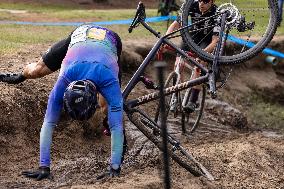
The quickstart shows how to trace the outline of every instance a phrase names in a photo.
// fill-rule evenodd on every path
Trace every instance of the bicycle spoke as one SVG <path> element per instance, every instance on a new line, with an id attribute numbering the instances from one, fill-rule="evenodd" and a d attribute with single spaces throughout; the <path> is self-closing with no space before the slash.
<path id="1" fill-rule="evenodd" d="M 194 156 L 182 147 L 180 143 L 170 135 L 168 134 L 167 139 L 168 137 L 168 140 L 169 156 L 181 166 L 187 170 L 195 176 L 203 176 L 207 178 L 209 180 L 214 180 L 214 178 L 206 168 L 199 162 L 194 158 Z M 129 120 L 136 125 L 137 128 L 150 140 L 161 150 L 163 150 L 162 140 L 161 133 L 161 128 L 142 111 L 138 109 L 134 109 L 131 113 L 128 113 Z"/>

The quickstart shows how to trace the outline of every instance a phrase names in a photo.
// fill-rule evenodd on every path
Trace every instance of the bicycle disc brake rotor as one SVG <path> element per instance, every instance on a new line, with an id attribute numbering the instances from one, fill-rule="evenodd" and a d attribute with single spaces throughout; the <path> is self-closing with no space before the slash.
<path id="1" fill-rule="evenodd" d="M 237 7 L 230 3 L 225 3 L 221 5 L 220 5 L 218 9 L 217 8 L 218 12 L 224 12 L 228 11 L 229 15 L 228 13 L 228 16 L 226 20 L 226 23 L 227 27 L 231 27 L 230 28 L 236 25 L 237 21 L 241 20 L 240 19 L 240 14 L 238 9 L 237 8 Z"/>

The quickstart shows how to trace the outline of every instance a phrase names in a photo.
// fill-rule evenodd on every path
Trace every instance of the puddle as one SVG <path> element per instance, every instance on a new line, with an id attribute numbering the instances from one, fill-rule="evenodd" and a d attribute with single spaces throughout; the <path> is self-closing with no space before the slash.
<path id="1" fill-rule="evenodd" d="M 27 11 L 25 10 L 19 10 L 5 9 L 0 9 L 1 12 L 8 12 L 12 14 L 20 14 L 27 13 Z"/>
<path id="2" fill-rule="evenodd" d="M 276 132 L 272 131 L 263 131 L 262 133 L 265 137 L 274 138 L 281 138 L 284 136 Z"/>

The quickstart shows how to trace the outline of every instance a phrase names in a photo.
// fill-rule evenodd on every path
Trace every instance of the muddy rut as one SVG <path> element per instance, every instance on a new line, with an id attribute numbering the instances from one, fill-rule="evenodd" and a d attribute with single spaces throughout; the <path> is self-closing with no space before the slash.
<path id="1" fill-rule="evenodd" d="M 1 90 L 0 95 L 0 112 L 1 116 L 0 127 L 0 188 L 142 188 L 163 188 L 161 152 L 136 129 L 125 117 L 125 125 L 129 142 L 129 147 L 120 177 L 109 180 L 96 181 L 95 177 L 101 170 L 107 166 L 110 149 L 110 138 L 101 134 L 101 119 L 102 115 L 98 114 L 87 122 L 76 122 L 69 119 L 63 111 L 61 121 L 53 135 L 52 158 L 52 167 L 53 179 L 38 182 L 24 178 L 19 174 L 24 170 L 38 167 L 39 145 L 39 135 L 49 93 L 56 79 L 58 72 L 43 78 L 16 85 L 9 85 L 0 83 Z M 179 125 L 179 117 L 168 121 L 169 132 L 181 141 L 183 146 L 197 158 L 215 177 L 215 181 L 209 181 L 201 177 L 194 177 L 176 163 L 171 161 L 172 188 L 284 188 L 284 136 L 276 131 L 270 130 L 260 130 L 247 123 L 241 127 L 237 127 L 239 118 L 246 119 L 245 114 L 239 109 L 240 105 L 236 108 L 234 103 L 225 103 L 222 98 L 215 101 L 209 99 L 199 128 L 194 134 L 185 136 L 181 135 L 181 129 Z M 21 69 L 25 63 L 37 60 L 38 56 L 47 47 L 37 46 L 31 46 L 28 51 L 23 51 L 15 55 L 5 55 L 0 58 L 1 63 L 0 67 L 1 71 L 16 71 Z M 226 96 L 239 86 L 234 81 L 225 91 L 223 96 Z M 140 86 L 134 91 L 133 96 L 144 94 L 147 92 Z M 156 107 L 155 102 L 147 105 L 146 110 L 153 114 Z M 132 74 L 127 73 L 123 76 L 124 87 Z M 239 114 L 239 117 L 231 116 Z"/>

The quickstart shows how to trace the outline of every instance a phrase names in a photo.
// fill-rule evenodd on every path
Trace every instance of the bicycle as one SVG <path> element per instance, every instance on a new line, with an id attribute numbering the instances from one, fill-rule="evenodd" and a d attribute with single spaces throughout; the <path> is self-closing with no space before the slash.
<path id="1" fill-rule="evenodd" d="M 139 2 L 135 16 L 128 30 L 131 33 L 135 27 L 141 24 L 151 33 L 158 38 L 158 40 L 140 66 L 127 84 L 122 93 L 124 101 L 124 109 L 130 121 L 150 140 L 162 151 L 163 147 L 161 138 L 161 128 L 152 118 L 137 107 L 160 98 L 159 92 L 155 92 L 133 99 L 128 99 L 129 95 L 135 86 L 141 81 L 144 83 L 147 88 L 158 89 L 153 83 L 146 81 L 145 77 L 141 77 L 145 69 L 154 58 L 161 45 L 165 44 L 170 46 L 193 66 L 195 66 L 201 70 L 202 75 L 198 78 L 181 83 L 164 89 L 164 94 L 169 95 L 203 83 L 208 83 L 209 87 L 209 92 L 213 98 L 217 96 L 216 89 L 216 75 L 218 72 L 218 64 L 235 64 L 248 59 L 254 56 L 258 53 L 269 43 L 276 31 L 277 13 L 277 4 L 275 0 L 267 0 L 268 6 L 269 16 L 268 30 L 266 30 L 265 34 L 257 44 L 251 48 L 241 52 L 240 55 L 230 56 L 219 56 L 223 53 L 219 52 L 224 49 L 224 42 L 228 36 L 229 31 L 229 27 L 236 27 L 245 32 L 246 31 L 251 29 L 251 23 L 246 23 L 240 15 L 236 7 L 233 10 L 230 6 L 227 10 L 225 5 L 215 16 L 219 18 L 220 30 L 220 35 L 216 50 L 214 54 L 208 54 L 198 47 L 191 38 L 189 28 L 193 26 L 188 24 L 188 18 L 185 18 L 189 6 L 195 0 L 189 0 L 184 3 L 182 14 L 183 14 L 183 26 L 179 29 L 169 34 L 163 36 L 148 25 L 145 21 L 146 17 L 145 8 L 142 2 Z M 169 134 L 167 135 L 169 156 L 180 165 L 195 176 L 203 176 L 210 180 L 214 180 L 214 178 L 205 167 L 194 158 L 175 138 Z M 175 37 L 176 32 L 181 32 L 181 36 L 185 39 L 188 44 L 199 57 L 211 63 L 208 69 L 202 66 L 191 57 L 168 39 Z"/>
<path id="2" fill-rule="evenodd" d="M 174 93 L 166 98 L 166 105 L 165 103 L 166 111 L 166 117 L 168 121 L 170 121 L 169 114 L 173 114 L 174 119 L 181 114 L 181 118 L 182 134 L 186 134 L 187 129 L 185 125 L 187 123 L 189 130 L 188 132 L 191 134 L 195 131 L 200 121 L 202 116 L 205 103 L 206 89 L 205 85 L 202 85 L 198 100 L 196 103 L 197 106 L 193 112 L 190 112 L 185 109 L 186 105 L 188 104 L 192 88 L 186 89 L 184 93 L 181 91 Z M 178 61 L 175 62 L 174 71 L 170 72 L 165 82 L 165 88 L 179 84 L 182 82 L 182 77 L 187 77 L 184 75 L 190 76 L 190 80 L 193 78 L 194 68 L 185 62 L 182 57 L 178 57 Z M 159 122 L 160 108 L 160 104 L 159 104 L 156 111 L 155 116 L 155 122 Z M 162 52 L 158 51 L 157 58 L 160 62 L 162 59 Z M 192 58 L 197 58 L 193 53 L 187 52 Z M 173 49 L 165 45 L 165 49 L 173 51 Z"/>

